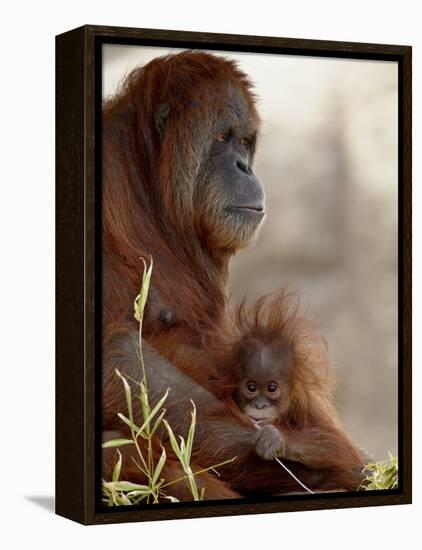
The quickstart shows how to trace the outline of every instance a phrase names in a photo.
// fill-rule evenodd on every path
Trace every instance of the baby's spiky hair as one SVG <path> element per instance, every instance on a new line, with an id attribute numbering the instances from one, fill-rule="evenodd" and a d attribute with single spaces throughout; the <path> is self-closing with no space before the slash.
<path id="1" fill-rule="evenodd" d="M 293 359 L 289 371 L 289 402 L 282 421 L 291 427 L 297 428 L 312 424 L 314 418 L 318 417 L 319 423 L 327 414 L 327 419 L 336 416 L 330 401 L 332 385 L 332 377 L 329 366 L 326 343 L 320 335 L 314 322 L 303 311 L 297 294 L 283 290 L 277 293 L 261 297 L 250 307 L 243 301 L 233 312 L 234 324 L 238 332 L 227 362 L 225 360 L 220 367 L 221 376 L 224 381 L 223 387 L 229 392 L 235 385 L 242 367 L 242 362 L 250 350 L 263 346 L 270 346 L 281 353 L 288 348 Z"/>

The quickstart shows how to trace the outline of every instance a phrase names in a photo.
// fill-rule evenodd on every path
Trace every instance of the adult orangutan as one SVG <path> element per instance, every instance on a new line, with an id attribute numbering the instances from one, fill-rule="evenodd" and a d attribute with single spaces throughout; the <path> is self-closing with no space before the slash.
<path id="1" fill-rule="evenodd" d="M 259 124 L 251 83 L 232 60 L 197 51 L 185 52 L 155 59 L 145 66 L 134 70 L 126 79 L 117 94 L 105 102 L 103 110 L 102 176 L 103 246 L 103 421 L 104 439 L 125 435 L 115 412 L 125 411 L 124 397 L 114 369 L 139 380 L 139 362 L 136 352 L 137 324 L 133 317 L 133 301 L 139 289 L 143 267 L 139 257 L 154 258 L 154 268 L 143 330 L 145 359 L 150 400 L 158 400 L 169 386 L 171 391 L 166 403 L 167 417 L 175 433 L 186 434 L 190 422 L 191 398 L 197 406 L 197 427 L 192 457 L 198 469 L 235 457 L 237 461 L 221 468 L 221 479 L 208 474 L 197 477 L 207 499 L 259 493 L 278 494 L 297 490 L 296 482 L 274 462 L 260 458 L 255 452 L 256 429 L 227 414 L 225 403 L 211 393 L 209 379 L 215 367 L 215 355 L 204 334 L 222 335 L 231 330 L 227 314 L 227 280 L 229 260 L 233 253 L 252 239 L 265 215 L 264 192 L 252 169 Z M 362 459 L 358 451 L 350 455 L 348 448 L 339 469 L 310 469 L 305 462 L 296 465 L 296 472 L 312 488 L 354 490 L 359 484 Z M 122 448 L 124 455 L 122 479 L 141 480 L 139 471 L 130 458 L 131 446 Z M 116 459 L 115 449 L 103 451 L 103 476 L 110 479 L 110 470 Z M 169 480 L 180 477 L 180 468 L 170 459 L 162 476 Z M 175 497 L 190 498 L 187 488 L 182 483 L 173 485 Z"/>

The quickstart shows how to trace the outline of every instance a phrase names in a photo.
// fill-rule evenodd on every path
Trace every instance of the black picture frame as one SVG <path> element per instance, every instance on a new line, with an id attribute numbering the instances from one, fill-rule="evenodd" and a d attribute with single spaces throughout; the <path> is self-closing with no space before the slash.
<path id="1" fill-rule="evenodd" d="M 56 36 L 56 372 L 56 513 L 83 524 L 94 524 L 186 518 L 400 504 L 410 503 L 412 490 L 411 345 L 412 305 L 411 300 L 411 194 L 412 50 L 410 46 L 327 41 L 98 26 L 87 25 Z M 216 502 L 184 503 L 156 505 L 141 509 L 127 507 L 105 511 L 99 507 L 100 460 L 101 438 L 99 423 L 100 412 L 101 330 L 101 243 L 100 239 L 101 153 L 101 46 L 107 43 L 126 44 L 248 52 L 397 61 L 399 74 L 399 118 L 398 261 L 399 355 L 398 382 L 399 488 L 393 490 L 272 497 L 260 502 L 247 499 Z"/>

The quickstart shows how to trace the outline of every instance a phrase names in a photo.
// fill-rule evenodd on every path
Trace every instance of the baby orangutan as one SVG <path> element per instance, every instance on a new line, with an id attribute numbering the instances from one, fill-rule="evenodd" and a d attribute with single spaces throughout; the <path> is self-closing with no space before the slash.
<path id="1" fill-rule="evenodd" d="M 341 426 L 331 402 L 331 386 L 325 342 L 321 339 L 310 322 L 299 313 L 298 300 L 284 292 L 275 295 L 261 298 L 248 311 L 243 303 L 235 314 L 236 341 L 219 367 L 220 396 L 225 399 L 229 411 L 237 417 L 241 416 L 247 424 L 253 424 L 257 430 L 255 448 L 257 455 L 266 460 L 279 456 L 292 465 L 315 490 L 356 490 L 362 477 L 361 473 L 366 458 L 358 447 L 354 445 Z"/>
<path id="2" fill-rule="evenodd" d="M 281 334 L 276 336 L 270 342 L 246 334 L 240 344 L 241 360 L 239 367 L 239 378 L 233 390 L 233 398 L 242 412 L 252 420 L 259 431 L 257 435 L 256 450 L 257 454 L 265 459 L 271 459 L 278 455 L 284 455 L 284 440 L 279 430 L 271 423 L 280 423 L 288 408 L 289 401 L 291 372 L 293 367 L 293 353 L 290 342 Z"/>

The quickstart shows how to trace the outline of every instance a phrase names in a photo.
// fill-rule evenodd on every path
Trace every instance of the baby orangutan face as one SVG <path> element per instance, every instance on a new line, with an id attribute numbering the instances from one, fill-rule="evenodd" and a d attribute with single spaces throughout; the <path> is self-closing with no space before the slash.
<path id="1" fill-rule="evenodd" d="M 292 361 L 290 349 L 276 349 L 272 346 L 262 344 L 251 347 L 242 359 L 241 378 L 235 389 L 234 398 L 243 413 L 260 425 L 273 422 L 281 417 L 288 404 L 288 397 L 289 391 L 288 376 L 290 365 Z"/>

